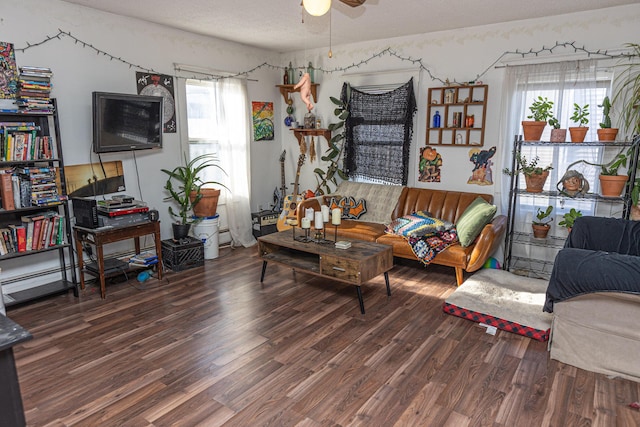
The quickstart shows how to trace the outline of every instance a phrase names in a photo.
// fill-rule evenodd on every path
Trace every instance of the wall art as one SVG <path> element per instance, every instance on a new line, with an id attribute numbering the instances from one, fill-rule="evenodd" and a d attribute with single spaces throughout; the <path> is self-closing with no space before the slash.
<path id="1" fill-rule="evenodd" d="M 273 102 L 252 101 L 252 112 L 253 134 L 254 141 L 269 141 L 274 140 L 274 123 Z"/>
<path id="2" fill-rule="evenodd" d="M 139 95 L 156 96 L 160 96 L 164 99 L 163 106 L 163 133 L 176 133 L 176 117 L 175 102 L 174 81 L 172 76 L 159 74 L 153 74 L 142 72 L 136 72 L 136 77 L 137 91 Z"/>

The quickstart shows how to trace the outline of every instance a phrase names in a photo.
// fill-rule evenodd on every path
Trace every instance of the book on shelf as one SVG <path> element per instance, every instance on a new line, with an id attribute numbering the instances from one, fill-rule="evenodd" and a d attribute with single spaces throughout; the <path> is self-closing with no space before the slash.
<path id="1" fill-rule="evenodd" d="M 26 245 L 26 229 L 24 225 L 19 225 L 11 224 L 7 226 L 12 231 L 12 237 L 18 252 L 24 252 L 27 250 Z"/>
<path id="2" fill-rule="evenodd" d="M 30 203 L 23 203 L 21 196 L 20 177 L 16 175 L 11 175 L 12 185 L 12 191 L 14 198 L 14 204 L 16 209 L 30 205 Z"/>
<path id="3" fill-rule="evenodd" d="M 14 200 L 12 180 L 12 175 L 9 171 L 5 171 L 0 174 L 0 189 L 2 200 L 2 207 L 6 210 L 13 210 L 16 208 Z"/>

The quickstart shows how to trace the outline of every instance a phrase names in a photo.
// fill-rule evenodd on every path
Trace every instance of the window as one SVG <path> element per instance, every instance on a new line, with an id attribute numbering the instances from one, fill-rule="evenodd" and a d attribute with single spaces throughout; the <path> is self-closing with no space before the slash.
<path id="1" fill-rule="evenodd" d="M 506 132 L 501 136 L 505 142 L 503 154 L 503 167 L 511 169 L 513 165 L 513 143 L 515 136 L 521 134 L 521 123 L 530 113 L 529 107 L 539 95 L 554 102 L 553 113 L 564 129 L 576 126 L 571 120 L 575 104 L 582 106 L 589 104 L 589 130 L 585 141 L 596 141 L 598 124 L 602 121 L 602 109 L 598 107 L 605 96 L 609 95 L 613 76 L 611 71 L 596 60 L 589 60 L 507 67 L 503 103 L 506 120 Z M 560 181 L 567 170 L 578 170 L 590 184 L 590 192 L 598 192 L 598 167 L 575 162 L 582 160 L 592 163 L 602 163 L 615 155 L 615 148 L 602 148 L 575 143 L 552 148 L 548 146 L 534 145 L 523 147 L 522 154 L 528 159 L 539 157 L 539 166 L 553 165 L 544 190 L 557 191 Z M 543 210 L 550 205 L 554 208 L 551 235 L 562 237 L 566 233 L 557 225 L 563 214 L 574 208 L 581 211 L 583 215 L 620 216 L 621 204 L 601 202 L 597 203 L 592 199 L 564 197 L 548 197 L 543 195 L 520 195 L 514 221 L 515 232 L 531 233 L 531 222 L 538 208 Z M 505 175 L 501 182 L 503 190 L 501 196 L 503 212 L 507 212 L 509 196 L 509 177 Z M 542 249 L 539 257 L 532 252 L 538 250 L 534 245 L 519 249 L 533 251 L 525 256 L 540 259 L 555 255 L 547 253 Z M 547 126 L 542 136 L 542 141 L 550 141 L 551 126 Z M 519 174 L 519 188 L 525 188 L 524 176 Z M 567 141 L 571 140 L 567 133 Z"/>
<path id="2" fill-rule="evenodd" d="M 224 207 L 221 220 L 226 219 L 231 237 L 233 246 L 250 246 L 256 242 L 252 234 L 251 214 L 249 200 L 250 165 L 249 152 L 249 129 L 250 111 L 247 99 L 246 83 L 243 79 L 233 78 L 224 78 L 214 81 L 205 81 L 190 79 L 186 81 L 186 95 L 188 126 L 189 154 L 192 158 L 205 153 L 216 155 L 224 172 L 218 168 L 206 168 L 203 180 L 223 183 L 228 191 L 222 190 L 220 202 Z"/>

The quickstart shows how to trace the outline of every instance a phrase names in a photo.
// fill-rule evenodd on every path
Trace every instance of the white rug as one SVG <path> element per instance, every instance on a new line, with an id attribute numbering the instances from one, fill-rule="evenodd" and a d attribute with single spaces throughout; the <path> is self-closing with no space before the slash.
<path id="1" fill-rule="evenodd" d="M 446 299 L 443 308 L 447 313 L 489 325 L 504 330 L 527 336 L 542 341 L 547 341 L 551 323 L 552 315 L 542 311 L 545 299 L 545 294 L 548 283 L 546 280 L 535 279 L 516 275 L 506 271 L 493 269 L 482 269 L 469 278 Z"/>

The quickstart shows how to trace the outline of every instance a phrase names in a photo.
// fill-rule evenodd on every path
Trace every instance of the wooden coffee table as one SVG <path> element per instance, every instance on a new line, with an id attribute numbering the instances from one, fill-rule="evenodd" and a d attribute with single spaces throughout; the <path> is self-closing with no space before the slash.
<path id="1" fill-rule="evenodd" d="M 361 289 L 362 284 L 379 275 L 384 274 L 387 291 L 387 295 L 391 296 L 388 273 L 393 266 L 392 246 L 350 239 L 352 246 L 347 249 L 336 249 L 333 242 L 323 244 L 311 242 L 302 242 L 294 240 L 292 229 L 259 237 L 258 242 L 259 254 L 263 262 L 260 281 L 263 282 L 268 262 L 273 262 L 287 266 L 300 271 L 354 285 L 357 292 L 361 313 L 365 313 L 364 304 Z"/>

